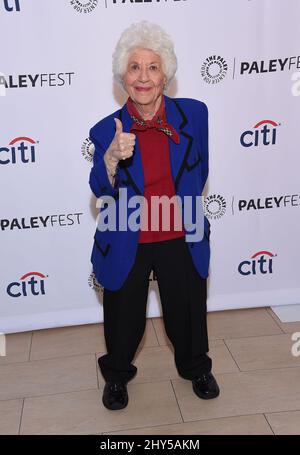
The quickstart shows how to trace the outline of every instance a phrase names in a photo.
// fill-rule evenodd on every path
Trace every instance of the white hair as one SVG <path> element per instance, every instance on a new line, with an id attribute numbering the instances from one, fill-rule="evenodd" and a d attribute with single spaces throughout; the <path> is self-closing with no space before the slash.
<path id="1" fill-rule="evenodd" d="M 133 24 L 123 31 L 123 32 L 117 43 L 113 56 L 112 68 L 115 81 L 123 87 L 123 75 L 125 74 L 130 53 L 137 48 L 141 48 L 150 49 L 161 57 L 162 63 L 162 68 L 167 80 L 165 88 L 166 89 L 175 75 L 177 68 L 177 58 L 174 51 L 174 46 L 170 36 L 166 33 L 162 27 L 157 24 L 145 20 L 138 23 Z"/>

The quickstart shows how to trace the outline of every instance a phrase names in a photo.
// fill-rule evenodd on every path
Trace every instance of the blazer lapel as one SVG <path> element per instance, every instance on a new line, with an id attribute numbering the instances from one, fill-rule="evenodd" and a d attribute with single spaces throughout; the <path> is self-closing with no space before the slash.
<path id="1" fill-rule="evenodd" d="M 188 132 L 188 119 L 179 104 L 177 100 L 165 96 L 165 103 L 166 115 L 168 123 L 172 124 L 178 132 L 180 136 L 180 143 L 177 144 L 169 138 L 170 153 L 171 169 L 176 191 L 177 192 L 180 179 L 183 172 L 187 164 L 188 157 L 190 152 L 193 141 L 193 137 Z"/>
<path id="2" fill-rule="evenodd" d="M 171 170 L 175 186 L 175 191 L 177 192 L 180 179 L 185 168 L 192 144 L 193 138 L 187 131 L 188 119 L 177 101 L 164 95 L 165 99 L 165 105 L 167 121 L 177 130 L 180 136 L 180 143 L 176 144 L 173 140 L 169 138 L 170 156 Z M 136 142 L 133 156 L 125 161 L 120 162 L 120 167 L 124 170 L 129 182 L 137 194 L 144 195 L 144 179 L 140 149 L 138 140 Z M 120 111 L 119 118 L 122 122 L 124 132 L 130 132 L 133 121 L 129 114 L 125 103 Z"/>

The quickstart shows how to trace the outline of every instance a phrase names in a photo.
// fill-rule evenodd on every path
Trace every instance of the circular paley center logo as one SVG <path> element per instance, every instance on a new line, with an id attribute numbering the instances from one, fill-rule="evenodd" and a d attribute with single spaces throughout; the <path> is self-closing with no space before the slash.
<path id="1" fill-rule="evenodd" d="M 204 211 L 206 216 L 211 219 L 218 219 L 222 217 L 225 214 L 226 210 L 226 201 L 224 197 L 220 195 L 210 195 L 205 199 L 204 204 Z"/>
<path id="2" fill-rule="evenodd" d="M 225 78 L 228 68 L 227 63 L 223 57 L 214 55 L 206 58 L 202 65 L 201 70 L 201 75 L 204 81 L 209 84 L 215 84 L 221 82 Z"/>
<path id="3" fill-rule="evenodd" d="M 95 150 L 95 148 L 93 143 L 88 137 L 83 143 L 81 148 L 81 152 L 83 156 L 87 161 L 92 162 L 93 162 L 93 158 Z"/>
<path id="4" fill-rule="evenodd" d="M 103 292 L 104 289 L 102 285 L 98 283 L 98 282 L 94 273 L 91 273 L 88 279 L 88 282 L 89 286 L 97 292 Z"/>
<path id="5" fill-rule="evenodd" d="M 89 13 L 93 11 L 97 6 L 98 4 L 98 0 L 70 0 L 70 3 L 74 10 L 80 13 Z"/>

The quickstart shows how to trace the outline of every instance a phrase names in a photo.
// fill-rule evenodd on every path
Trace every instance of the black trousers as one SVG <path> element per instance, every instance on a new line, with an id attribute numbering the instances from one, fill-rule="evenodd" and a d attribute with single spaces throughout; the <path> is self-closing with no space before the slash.
<path id="1" fill-rule="evenodd" d="M 212 361 L 206 353 L 209 352 L 207 330 L 207 309 L 206 305 L 207 291 L 207 280 L 202 278 L 198 273 L 193 263 L 184 237 L 152 243 L 138 244 L 135 262 L 124 284 L 119 290 L 115 291 L 104 289 L 103 299 L 104 313 L 104 331 L 107 353 L 98 359 L 99 366 L 105 381 L 119 381 L 126 383 L 136 375 L 138 369 L 132 363 L 146 326 L 146 315 L 149 281 L 149 277 L 152 268 L 157 279 L 165 328 L 167 335 L 173 346 L 175 364 L 179 375 L 186 379 L 192 380 L 196 376 L 202 373 L 211 371 Z"/>

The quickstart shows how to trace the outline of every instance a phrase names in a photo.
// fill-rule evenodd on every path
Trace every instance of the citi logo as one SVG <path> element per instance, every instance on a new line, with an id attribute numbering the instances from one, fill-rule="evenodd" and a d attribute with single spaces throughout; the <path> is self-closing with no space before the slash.
<path id="1" fill-rule="evenodd" d="M 281 124 L 271 120 L 262 120 L 253 126 L 253 130 L 248 130 L 242 133 L 240 140 L 241 145 L 244 147 L 249 147 L 263 145 L 267 146 L 268 145 L 272 145 L 276 144 L 277 127 Z"/>
<path id="2" fill-rule="evenodd" d="M 39 272 L 29 272 L 22 276 L 18 281 L 10 283 L 7 287 L 7 292 L 10 297 L 19 297 L 23 296 L 26 297 L 29 295 L 37 296 L 40 295 L 45 295 L 45 284 L 44 280 L 48 277 L 43 274 Z"/>
<path id="3" fill-rule="evenodd" d="M 18 0 L 3 0 L 5 10 L 9 12 L 16 11 L 20 11 L 20 1 Z"/>
<path id="4" fill-rule="evenodd" d="M 10 142 L 8 147 L 0 147 L 0 165 L 5 165 L 21 163 L 25 164 L 28 163 L 35 163 L 36 157 L 36 149 L 35 147 L 38 142 L 28 137 L 17 137 Z"/>
<path id="5" fill-rule="evenodd" d="M 243 276 L 263 274 L 273 274 L 273 258 L 277 256 L 272 253 L 268 251 L 260 251 L 251 256 L 250 260 L 246 260 L 241 262 L 238 267 L 238 272 Z"/>

